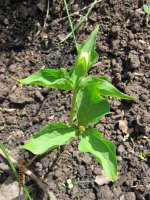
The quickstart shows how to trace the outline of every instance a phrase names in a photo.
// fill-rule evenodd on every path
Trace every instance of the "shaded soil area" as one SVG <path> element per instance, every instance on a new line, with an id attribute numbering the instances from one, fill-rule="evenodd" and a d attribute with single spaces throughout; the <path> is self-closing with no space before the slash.
<path id="1" fill-rule="evenodd" d="M 33 161 L 29 168 L 38 176 L 42 179 L 47 182 L 49 188 L 58 200 L 72 200 L 76 199 L 87 200 L 111 200 L 142 200 L 150 199 L 150 179 L 149 156 L 140 157 L 141 153 L 150 152 L 149 138 L 150 126 L 150 114 L 149 78 L 150 72 L 150 29 L 145 23 L 145 14 L 142 8 L 143 4 L 150 2 L 142 0 L 103 0 L 96 4 L 87 22 L 81 25 L 76 34 L 78 43 L 83 41 L 91 32 L 98 23 L 101 27 L 97 37 L 97 51 L 100 56 L 97 66 L 91 69 L 90 74 L 99 75 L 108 75 L 111 79 L 113 84 L 123 92 L 138 97 L 135 102 L 122 101 L 110 98 L 111 110 L 110 114 L 105 117 L 96 126 L 106 139 L 113 141 L 117 148 L 118 170 L 118 179 L 116 184 L 111 183 L 102 185 L 95 184 L 95 178 L 102 174 L 101 168 L 89 154 L 83 154 L 78 151 L 77 147 L 78 141 L 74 141 L 66 145 L 60 152 L 56 149 L 44 156 L 40 156 Z M 35 156 L 28 151 L 20 151 L 19 147 L 23 144 L 37 131 L 48 122 L 67 122 L 70 110 L 70 106 L 72 94 L 66 91 L 54 90 L 37 86 L 21 86 L 16 80 L 26 77 L 35 72 L 43 66 L 55 69 L 62 67 L 69 69 L 74 64 L 76 52 L 72 37 L 63 43 L 59 43 L 70 31 L 68 20 L 65 18 L 66 14 L 62 1 L 54 0 L 49 2 L 49 14 L 45 22 L 47 6 L 43 9 L 38 3 L 43 1 L 24 1 L 10 0 L 4 5 L 2 0 L 0 5 L 0 139 L 9 151 L 11 156 L 17 159 L 19 155 L 22 155 L 26 164 Z M 41 200 L 46 199 L 41 189 L 33 181 L 26 177 L 26 185 L 30 186 L 31 196 L 35 199 Z M 91 0 L 85 1 L 78 1 L 74 0 L 69 6 L 72 13 L 81 10 L 92 2 Z M 4 170 L 0 174 L 0 184 L 3 184 L 8 175 Z M 73 187 L 71 190 L 67 187 L 66 182 L 68 179 L 72 179 Z M 74 23 L 79 19 L 79 14 L 72 16 Z M 84 10 L 79 13 L 84 15 L 88 10 Z M 4 162 L 0 157 L 0 164 Z"/>

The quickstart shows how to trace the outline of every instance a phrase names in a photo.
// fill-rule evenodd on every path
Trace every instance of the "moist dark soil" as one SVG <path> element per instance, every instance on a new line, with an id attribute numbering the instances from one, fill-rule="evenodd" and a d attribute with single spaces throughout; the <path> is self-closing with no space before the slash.
<path id="1" fill-rule="evenodd" d="M 130 95 L 136 96 L 137 100 L 133 102 L 123 101 L 110 98 L 111 110 L 110 114 L 104 118 L 96 126 L 106 139 L 110 140 L 116 144 L 118 164 L 118 180 L 114 183 L 99 185 L 95 182 L 95 178 L 103 173 L 101 168 L 89 154 L 83 154 L 79 152 L 77 147 L 78 141 L 72 141 L 59 150 L 55 149 L 47 154 L 36 158 L 29 167 L 38 177 L 47 182 L 47 186 L 54 194 L 57 200 L 72 200 L 76 199 L 87 200 L 118 200 L 142 200 L 150 199 L 150 179 L 149 156 L 147 155 L 142 159 L 139 155 L 144 152 L 149 152 L 150 115 L 149 76 L 150 72 L 149 68 L 150 64 L 150 29 L 145 22 L 145 14 L 142 8 L 144 4 L 150 2 L 142 0 L 101 0 L 93 9 L 86 23 L 82 24 L 76 33 L 78 43 L 83 41 L 91 32 L 98 23 L 101 27 L 97 37 L 97 43 L 96 48 L 100 57 L 96 67 L 92 68 L 89 74 L 100 75 L 106 75 L 110 77 L 114 85 L 123 92 Z M 73 38 L 70 38 L 63 43 L 59 42 L 69 33 L 70 29 L 62 1 L 57 0 L 49 1 L 49 13 L 46 19 L 47 6 L 41 7 L 40 1 L 33 0 L 27 1 L 10 0 L 0 2 L 0 114 L 0 139 L 4 144 L 13 158 L 17 159 L 21 155 L 27 165 L 34 156 L 31 152 L 25 151 L 19 149 L 34 133 L 47 123 L 54 122 L 67 122 L 70 110 L 70 105 L 72 96 L 71 92 L 50 89 L 37 86 L 27 86 L 19 84 L 16 80 L 26 77 L 35 72 L 43 66 L 52 69 L 56 69 L 63 67 L 68 69 L 72 67 L 75 61 L 76 51 Z M 71 16 L 75 24 L 80 17 L 79 14 L 85 15 L 87 10 L 79 11 L 89 5 L 92 1 L 80 1 L 69 1 L 71 13 L 80 11 L 77 15 Z M 42 200 L 46 198 L 43 192 L 34 181 L 26 176 L 26 184 L 30 189 L 33 200 Z M 2 184 L 8 176 L 7 172 L 3 171 L 0 174 L 0 184 Z M 71 179 L 73 184 L 73 189 L 70 190 L 66 184 L 66 179 Z M 126 124 L 125 129 L 119 125 L 120 119 Z M 5 162 L 1 158 L 0 163 Z"/>

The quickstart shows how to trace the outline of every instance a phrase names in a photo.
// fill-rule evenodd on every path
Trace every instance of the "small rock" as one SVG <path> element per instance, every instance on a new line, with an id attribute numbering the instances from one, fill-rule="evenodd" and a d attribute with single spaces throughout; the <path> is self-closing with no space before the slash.
<path id="1" fill-rule="evenodd" d="M 7 200 L 18 199 L 19 189 L 18 182 L 11 179 L 13 178 L 9 177 L 8 177 L 5 182 L 1 185 L 0 190 L 0 199 L 3 200 Z M 25 200 L 26 200 L 26 199 L 25 195 L 21 192 L 21 194 L 20 199 Z"/>
<path id="2" fill-rule="evenodd" d="M 46 4 L 46 1 L 44 0 L 40 0 L 40 2 L 35 5 L 43 12 L 45 8 Z"/>
<path id="3" fill-rule="evenodd" d="M 78 169 L 78 171 L 81 177 L 85 177 L 86 173 L 86 171 L 85 166 L 81 165 L 80 165 Z"/>
<path id="4" fill-rule="evenodd" d="M 113 26 L 110 32 L 110 34 L 113 38 L 117 38 L 117 37 L 120 32 L 121 31 L 120 26 Z"/>
<path id="5" fill-rule="evenodd" d="M 35 93 L 35 95 L 41 102 L 45 99 L 44 98 L 40 91 L 37 90 Z"/>
<path id="6" fill-rule="evenodd" d="M 89 164 L 90 163 L 92 159 L 90 155 L 89 154 L 85 154 L 83 158 L 82 159 L 83 162 L 87 164 Z"/>
<path id="7" fill-rule="evenodd" d="M 58 38 L 61 42 L 64 38 L 66 36 L 63 34 L 60 34 L 59 33 Z"/>
<path id="8" fill-rule="evenodd" d="M 141 63 L 140 65 L 140 63 L 139 56 L 135 54 L 134 55 L 131 51 L 131 53 L 129 53 L 129 61 L 132 69 L 136 69 L 140 68 Z"/>
<path id="9" fill-rule="evenodd" d="M 63 174 L 63 173 L 60 169 L 56 169 L 54 172 L 54 177 L 57 178 L 61 177 Z"/>
<path id="10" fill-rule="evenodd" d="M 97 20 L 97 14 L 98 13 L 94 12 L 89 16 L 89 19 L 93 21 L 94 22 L 98 21 Z"/>
<path id="11" fill-rule="evenodd" d="M 23 90 L 17 89 L 16 90 L 16 91 L 10 95 L 9 96 L 9 100 L 13 103 L 20 104 L 29 103 L 33 101 L 34 100 L 26 95 L 25 94 Z"/>
<path id="12" fill-rule="evenodd" d="M 139 120 L 141 124 L 146 123 L 148 124 L 150 121 L 150 115 L 148 113 L 144 113 L 141 117 L 140 120 Z"/>
<path id="13" fill-rule="evenodd" d="M 125 150 L 123 145 L 122 144 L 120 145 L 119 146 L 117 149 L 120 154 L 122 154 Z"/>
<path id="14" fill-rule="evenodd" d="M 9 24 L 9 22 L 7 18 L 4 19 L 4 24 L 7 25 Z"/>
<path id="15" fill-rule="evenodd" d="M 26 18 L 29 14 L 29 9 L 22 4 L 19 9 L 19 13 L 22 18 Z"/>
<path id="16" fill-rule="evenodd" d="M 0 83 L 1 86 L 0 91 L 0 100 L 5 98 L 7 96 L 9 92 L 9 88 L 7 87 L 2 83 Z"/>
<path id="17" fill-rule="evenodd" d="M 120 187 L 118 187 L 113 190 L 114 196 L 116 198 L 113 198 L 119 200 L 119 197 L 122 193 L 122 191 Z"/>
<path id="18" fill-rule="evenodd" d="M 48 180 L 49 188 L 54 191 L 57 187 L 56 186 L 55 184 L 51 179 L 50 183 Z"/>
<path id="19" fill-rule="evenodd" d="M 5 122 L 5 120 L 2 113 L 0 111 L 0 125 L 3 125 Z"/>
<path id="20" fill-rule="evenodd" d="M 43 167 L 41 163 L 39 162 L 38 162 L 34 165 L 37 167 L 38 171 L 42 171 Z"/>
<path id="21" fill-rule="evenodd" d="M 48 34 L 47 33 L 42 31 L 40 34 L 41 37 L 44 41 L 44 39 L 48 39 Z"/>
<path id="22" fill-rule="evenodd" d="M 111 181 L 103 174 L 101 175 L 96 176 L 95 181 L 94 179 L 95 183 L 97 183 L 98 185 L 102 185 L 107 184 Z"/>
<path id="23" fill-rule="evenodd" d="M 16 66 L 17 65 L 13 64 L 9 66 L 9 71 L 11 72 L 15 72 L 16 68 Z"/>
<path id="24" fill-rule="evenodd" d="M 95 199 L 95 194 L 92 192 L 88 191 L 87 193 L 89 193 L 81 199 L 83 200 L 91 200 Z"/>
<path id="25" fill-rule="evenodd" d="M 126 200 L 136 200 L 136 197 L 134 192 L 128 192 L 124 195 L 125 199 Z"/>
<path id="26" fill-rule="evenodd" d="M 128 131 L 128 129 L 127 120 L 119 120 L 119 128 L 123 133 L 127 133 Z"/>
<path id="27" fill-rule="evenodd" d="M 4 68 L 0 68 L 0 73 L 5 73 L 6 71 L 7 70 L 3 67 Z"/>
<path id="28" fill-rule="evenodd" d="M 104 200 L 106 198 L 113 199 L 113 194 L 109 187 L 106 185 L 104 186 L 103 186 L 99 188 L 98 187 L 97 198 L 98 199 Z"/>
<path id="29" fill-rule="evenodd" d="M 6 123 L 9 124 L 17 124 L 17 120 L 15 116 L 7 116 L 6 119 Z"/>

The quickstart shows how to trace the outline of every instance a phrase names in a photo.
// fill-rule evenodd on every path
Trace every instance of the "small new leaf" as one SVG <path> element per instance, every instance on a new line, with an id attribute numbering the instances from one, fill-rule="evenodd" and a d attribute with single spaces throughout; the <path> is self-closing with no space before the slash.
<path id="1" fill-rule="evenodd" d="M 150 6 L 145 4 L 144 3 L 143 8 L 146 14 L 147 13 L 149 16 L 150 14 Z"/>
<path id="2" fill-rule="evenodd" d="M 69 78 L 68 72 L 64 69 L 56 69 L 58 70 L 50 69 L 42 69 L 37 72 L 26 78 L 18 81 L 19 82 L 23 84 L 35 84 L 48 87 L 51 88 L 57 88 L 66 90 L 70 90 L 73 89 L 73 84 L 71 80 Z"/>
<path id="3" fill-rule="evenodd" d="M 101 97 L 99 93 L 99 83 L 97 82 L 95 83 L 89 84 L 88 86 L 81 90 L 79 92 L 77 96 L 77 114 L 78 126 L 82 126 L 87 127 L 88 125 L 95 124 L 100 120 L 100 118 L 110 112 L 110 108 L 107 100 Z"/>
<path id="4" fill-rule="evenodd" d="M 92 66 L 98 59 L 99 57 L 96 51 L 95 52 L 96 37 L 99 27 L 98 25 L 95 29 L 87 39 L 77 48 L 78 54 L 75 66 L 75 71 L 77 75 L 78 76 L 80 77 L 85 75 Z"/>
<path id="5" fill-rule="evenodd" d="M 62 123 L 57 123 L 55 124 L 48 124 L 45 126 L 38 132 L 24 145 L 21 148 L 27 149 L 28 150 L 35 154 L 41 154 L 46 152 L 47 151 L 55 148 L 66 143 L 68 141 L 74 138 L 76 138 L 76 132 L 77 128 L 74 126 L 68 127 L 66 124 Z"/>
<path id="6" fill-rule="evenodd" d="M 117 165 L 116 152 L 115 147 L 113 143 L 109 141 L 104 139 L 98 131 L 97 129 L 87 129 L 81 136 L 81 141 L 80 141 L 78 149 L 82 152 L 88 152 L 92 154 L 101 165 L 105 173 L 108 178 L 114 181 L 116 179 L 117 175 Z"/>

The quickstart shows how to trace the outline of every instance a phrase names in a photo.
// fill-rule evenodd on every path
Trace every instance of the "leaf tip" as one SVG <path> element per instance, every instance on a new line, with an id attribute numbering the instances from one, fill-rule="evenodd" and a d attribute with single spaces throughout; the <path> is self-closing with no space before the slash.
<path id="1" fill-rule="evenodd" d="M 133 100 L 133 101 L 137 100 L 137 97 L 133 96 L 129 96 L 131 97 L 127 100 Z"/>
<path id="2" fill-rule="evenodd" d="M 23 83 L 23 79 L 17 79 L 17 83 L 18 82 L 22 84 Z"/>

